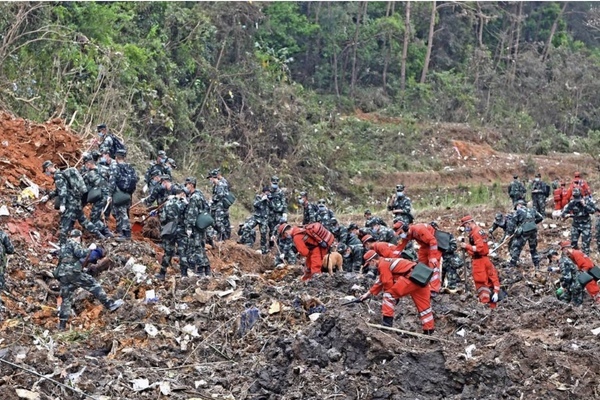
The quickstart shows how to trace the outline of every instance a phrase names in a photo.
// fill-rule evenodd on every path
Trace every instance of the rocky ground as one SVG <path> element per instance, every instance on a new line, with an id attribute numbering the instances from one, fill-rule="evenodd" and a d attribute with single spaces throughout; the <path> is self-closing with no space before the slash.
<path id="1" fill-rule="evenodd" d="M 56 262 L 49 253 L 51 241 L 55 241 L 58 213 L 21 195 L 29 180 L 49 188 L 53 182 L 39 172 L 44 158 L 74 165 L 84 145 L 60 121 L 38 126 L 6 115 L 0 117 L 2 182 L 1 202 L 11 213 L 0 221 L 17 246 L 17 254 L 9 259 L 6 292 L 0 295 L 6 306 L 0 321 L 0 398 L 5 399 L 307 399 L 534 399 L 586 399 L 599 397 L 600 345 L 592 330 L 600 326 L 600 313 L 586 293 L 583 307 L 573 307 L 555 300 L 551 283 L 559 277 L 544 272 L 535 272 L 525 251 L 519 273 L 498 266 L 506 297 L 494 312 L 477 303 L 470 280 L 465 293 L 439 296 L 433 303 L 437 331 L 431 339 L 377 329 L 367 324 L 380 322 L 380 297 L 362 304 L 342 305 L 353 296 L 364 292 L 372 284 L 367 278 L 348 274 L 318 277 L 307 284 L 301 283 L 299 266 L 273 267 L 272 259 L 231 241 L 215 245 L 208 253 L 215 273 L 212 279 L 192 277 L 181 279 L 172 268 L 165 283 L 154 280 L 162 250 L 149 236 L 149 221 L 131 243 L 104 242 L 111 261 L 97 278 L 112 296 L 125 299 L 125 305 L 111 315 L 86 292 L 79 292 L 68 332 L 56 332 L 58 285 L 50 274 Z M 479 221 L 491 221 L 496 210 L 488 205 L 475 208 L 428 209 L 417 212 L 418 221 L 437 220 L 443 228 L 456 232 L 457 221 L 468 211 Z M 461 144 L 447 154 L 438 152 L 450 169 L 461 170 L 448 183 L 453 184 L 479 161 L 479 141 L 457 136 Z M 394 327 L 411 332 L 422 331 L 411 299 L 400 299 Z M 536 157 L 537 164 L 549 168 L 560 161 L 564 177 L 588 163 L 587 157 L 575 155 Z M 568 233 L 568 223 L 546 220 L 540 230 L 540 248 L 546 249 Z M 496 175 L 507 181 L 514 172 L 509 166 L 495 172 L 487 165 L 487 175 L 476 179 L 486 180 Z M 502 163 L 525 156 L 497 153 L 489 149 Z M 305 307 L 322 303 L 321 313 L 308 316 Z M 507 257 L 505 247 L 498 250 L 497 266 Z M 141 221 L 144 210 L 136 206 L 132 214 Z M 341 222 L 360 221 L 360 217 L 342 216 Z M 416 179 L 404 174 L 387 179 Z M 420 179 L 437 179 L 439 172 Z"/>

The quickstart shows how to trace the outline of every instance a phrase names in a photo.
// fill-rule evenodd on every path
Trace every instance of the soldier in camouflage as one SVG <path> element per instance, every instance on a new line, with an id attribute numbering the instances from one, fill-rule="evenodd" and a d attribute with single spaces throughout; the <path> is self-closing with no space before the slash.
<path id="1" fill-rule="evenodd" d="M 457 293 L 457 284 L 459 280 L 458 271 L 464 264 L 464 259 L 460 257 L 457 251 L 458 247 L 456 239 L 451 233 L 447 232 L 450 238 L 448 248 L 444 250 L 440 248 L 442 255 L 442 282 L 446 281 L 446 289 L 445 291 L 452 294 Z M 438 225 L 434 220 L 430 223 L 436 230 L 440 229 Z"/>
<path id="2" fill-rule="evenodd" d="M 120 236 L 115 240 L 122 241 L 131 240 L 131 226 L 129 216 L 129 210 L 131 206 L 131 198 L 126 204 L 118 205 L 113 204 L 113 214 L 117 223 L 117 232 Z M 122 164 L 127 164 L 125 160 L 126 156 L 126 150 L 117 150 L 115 158 L 115 162 L 111 162 L 110 167 L 109 194 L 111 200 L 118 189 L 118 182 L 126 178 L 121 176 L 123 172 L 119 165 Z"/>
<path id="3" fill-rule="evenodd" d="M 279 236 L 276 231 L 276 227 L 280 222 L 284 213 L 286 213 L 287 207 L 287 202 L 285 196 L 283 192 L 279 187 L 279 178 L 276 176 L 271 176 L 271 183 L 269 199 L 269 217 L 268 221 L 269 231 L 269 236 Z"/>
<path id="4" fill-rule="evenodd" d="M 228 186 L 220 181 L 218 177 L 219 172 L 216 168 L 209 172 L 207 177 L 213 185 L 212 197 L 210 205 L 212 215 L 215 221 L 215 228 L 217 235 L 217 240 L 222 241 L 228 239 L 230 236 L 230 225 L 228 209 L 224 203 L 224 199 L 228 192 Z"/>
<path id="5" fill-rule="evenodd" d="M 411 212 L 412 210 L 412 203 L 410 198 L 406 196 L 404 192 L 405 186 L 401 184 L 396 185 L 396 194 L 391 197 L 390 201 L 387 206 L 388 210 L 392 212 L 393 216 L 393 222 L 401 221 L 407 224 L 412 223 L 414 219 Z"/>
<path id="6" fill-rule="evenodd" d="M 488 231 L 490 237 L 494 238 L 493 233 L 499 228 L 503 230 L 503 234 L 502 238 L 498 242 L 500 243 L 509 235 L 508 230 L 508 218 L 512 217 L 509 213 L 505 216 L 501 212 L 497 212 L 495 216 L 494 220 L 491 227 Z"/>
<path id="7" fill-rule="evenodd" d="M 161 225 L 161 232 L 162 246 L 164 250 L 164 255 L 161 262 L 161 268 L 156 277 L 161 280 L 165 279 L 167 269 L 171 264 L 172 258 L 177 254 L 179 261 L 181 276 L 186 278 L 189 265 L 187 256 L 188 240 L 192 233 L 188 236 L 184 222 L 186 213 L 187 201 L 185 193 L 181 187 L 177 185 L 173 185 L 169 175 L 163 175 L 161 183 L 165 189 L 170 194 L 164 206 L 160 209 L 159 218 Z M 165 231 L 169 231 L 167 235 Z"/>
<path id="8" fill-rule="evenodd" d="M 206 229 L 201 229 L 195 224 L 199 214 L 210 213 L 210 208 L 205 198 L 200 190 L 196 188 L 197 180 L 193 177 L 188 177 L 185 181 L 185 190 L 188 195 L 188 204 L 184 216 L 184 222 L 186 234 L 188 238 L 187 259 L 191 267 L 197 275 L 211 276 L 210 262 L 207 256 L 205 247 Z"/>
<path id="9" fill-rule="evenodd" d="M 381 222 L 379 217 L 373 217 L 368 221 L 367 226 L 370 230 L 371 234 L 376 241 L 381 242 L 385 242 L 393 244 L 397 244 L 400 239 L 396 235 L 392 229 L 388 228 L 380 223 Z"/>
<path id="10" fill-rule="evenodd" d="M 317 210 L 316 221 L 322 224 L 327 230 L 332 231 L 332 221 L 335 217 L 333 212 L 327 207 L 325 199 L 319 199 L 317 206 Z"/>
<path id="11" fill-rule="evenodd" d="M 168 194 L 165 190 L 161 184 L 162 177 L 163 175 L 159 173 L 158 169 L 151 172 L 151 180 L 149 188 L 150 193 L 149 196 L 143 199 L 143 203 L 146 207 L 150 207 L 156 202 L 157 205 L 161 205 L 167 200 Z"/>
<path id="12" fill-rule="evenodd" d="M 559 254 L 556 250 L 552 249 L 548 254 L 548 258 L 550 263 L 548 267 L 548 272 L 560 272 L 560 287 L 556 292 L 558 299 L 567 303 L 572 302 L 577 306 L 582 305 L 583 301 L 583 288 L 577 279 L 578 269 L 571 259 L 564 253 Z"/>
<path id="13" fill-rule="evenodd" d="M 13 245 L 8 235 L 4 231 L 0 230 L 0 291 L 5 289 L 5 272 L 7 264 L 7 255 L 14 254 L 15 250 Z M 2 304 L 2 300 L 0 298 L 0 305 Z"/>
<path id="14" fill-rule="evenodd" d="M 275 264 L 276 266 L 286 261 L 290 264 L 294 265 L 297 261 L 297 251 L 291 237 L 281 237 L 280 235 L 276 235 L 276 237 L 270 237 L 276 244 L 277 251 L 275 255 Z M 281 218 L 279 224 L 275 226 L 275 231 L 278 232 L 278 229 L 281 224 L 287 224 L 287 214 L 284 213 Z"/>
<path id="15" fill-rule="evenodd" d="M 83 228 L 94 234 L 100 239 L 106 239 L 95 225 L 88 220 L 83 212 L 82 205 L 82 199 L 71 190 L 67 181 L 62 172 L 56 168 L 54 164 L 49 159 L 43 163 L 42 168 L 44 173 L 49 176 L 53 176 L 55 185 L 55 190 L 44 196 L 40 199 L 43 204 L 53 198 L 58 197 L 59 210 L 61 214 L 59 226 L 59 243 L 62 244 L 66 242 L 69 233 L 73 228 L 76 220 Z"/>
<path id="16" fill-rule="evenodd" d="M 60 294 L 62 298 L 62 302 L 59 313 L 59 329 L 64 331 L 68 318 L 70 317 L 73 299 L 73 295 L 78 288 L 82 288 L 92 293 L 110 312 L 114 311 L 123 304 L 122 300 L 112 300 L 108 298 L 105 292 L 95 279 L 88 274 L 82 271 L 81 258 L 87 258 L 91 251 L 96 250 L 96 244 L 91 244 L 88 249 L 83 248 L 81 244 L 81 231 L 75 229 L 70 232 L 70 238 L 63 243 L 60 248 L 58 264 L 54 272 L 54 276 L 60 283 Z"/>
<path id="17" fill-rule="evenodd" d="M 354 223 L 350 223 L 348 227 L 348 233 L 346 241 L 343 243 L 351 250 L 344 260 L 344 264 L 349 269 L 344 269 L 350 272 L 359 272 L 363 264 L 364 247 L 361 241 L 358 236 L 359 230 L 358 225 Z"/>
<path id="18" fill-rule="evenodd" d="M 111 170 L 110 165 L 114 163 L 108 151 L 101 154 L 99 159 L 97 163 L 98 170 L 100 174 L 105 180 L 106 182 L 110 182 L 110 176 Z M 112 207 L 111 200 L 108 200 L 109 203 L 108 206 L 105 206 L 104 219 L 106 222 L 112 213 Z M 110 199 L 110 192 L 109 197 Z"/>
<path id="19" fill-rule="evenodd" d="M 238 243 L 247 245 L 251 248 L 255 240 L 255 234 L 254 230 L 257 225 L 259 225 L 261 253 L 263 254 L 267 254 L 269 250 L 267 246 L 268 244 L 268 233 L 269 201 L 268 196 L 270 193 L 270 187 L 263 187 L 262 193 L 256 194 L 253 205 L 254 211 L 253 215 L 246 220 L 238 233 L 240 236 Z"/>
<path id="20" fill-rule="evenodd" d="M 518 200 L 515 206 L 516 211 L 514 215 L 515 232 L 511 243 L 510 252 L 511 259 L 508 266 L 516 267 L 522 250 L 527 242 L 528 243 L 532 261 L 536 269 L 538 269 L 540 260 L 537 251 L 537 224 L 541 222 L 544 218 L 539 213 L 532 208 L 527 208 L 524 200 Z"/>
<path id="21" fill-rule="evenodd" d="M 533 207 L 535 210 L 543 216 L 545 216 L 545 212 L 547 197 L 549 193 L 549 186 L 545 182 L 541 180 L 541 174 L 537 173 L 532 184 L 531 188 Z"/>
<path id="22" fill-rule="evenodd" d="M 102 221 L 103 217 L 102 213 L 107 203 L 109 197 L 108 184 L 103 175 L 99 171 L 93 158 L 91 155 L 84 155 L 83 158 L 85 170 L 85 174 L 83 178 L 89 191 L 88 194 L 93 190 L 101 190 L 101 198 L 93 203 L 89 216 L 90 222 L 94 224 L 101 233 L 106 237 L 113 237 L 113 235 L 108 228 Z"/>
<path id="23" fill-rule="evenodd" d="M 153 177 L 158 175 L 159 176 L 167 175 L 172 176 L 170 168 L 166 164 L 168 159 L 165 151 L 161 149 L 158 153 L 156 161 L 151 162 L 151 163 L 144 175 L 144 180 L 149 190 L 152 186 L 153 182 Z"/>
<path id="24" fill-rule="evenodd" d="M 577 248 L 579 238 L 581 235 L 581 250 L 589 257 L 592 237 L 591 230 L 592 229 L 591 216 L 596 212 L 596 206 L 591 198 L 583 198 L 579 188 L 573 188 L 572 198 L 565 207 L 561 215 L 562 218 L 572 217 L 573 218 L 571 230 L 571 246 Z"/>
<path id="25" fill-rule="evenodd" d="M 348 238 L 348 229 L 344 226 L 340 224 L 336 218 L 332 218 L 330 222 L 331 222 L 331 229 L 328 229 L 334 236 L 337 242 L 340 243 L 346 243 L 346 242 Z"/>
<path id="26" fill-rule="evenodd" d="M 513 181 L 509 184 L 508 189 L 508 194 L 512 201 L 513 206 L 515 206 L 518 200 L 525 200 L 526 189 L 523 183 L 519 180 L 517 175 L 515 175 Z"/>
<path id="27" fill-rule="evenodd" d="M 305 225 L 312 223 L 317 222 L 317 211 L 318 209 L 316 204 L 309 202 L 307 195 L 307 192 L 300 192 L 298 199 L 298 204 L 302 207 L 303 215 L 303 219 L 302 224 Z"/>

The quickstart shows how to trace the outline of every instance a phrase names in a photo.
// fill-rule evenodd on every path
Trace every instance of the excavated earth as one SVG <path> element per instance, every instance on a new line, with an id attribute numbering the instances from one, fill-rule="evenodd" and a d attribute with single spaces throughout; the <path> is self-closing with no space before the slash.
<path id="1" fill-rule="evenodd" d="M 124 306 L 110 314 L 87 292 L 78 290 L 68 331 L 57 332 L 58 283 L 50 275 L 57 261 L 49 253 L 56 238 L 57 212 L 19 196 L 27 184 L 22 176 L 48 189 L 53 183 L 40 172 L 43 159 L 50 158 L 60 165 L 75 164 L 81 154 L 82 142 L 59 120 L 39 126 L 4 114 L 0 118 L 0 164 L 2 168 L 1 205 L 6 205 L 11 215 L 0 220 L 3 229 L 9 232 L 18 252 L 7 263 L 7 290 L 1 296 L 6 308 L 0 313 L 0 399 L 8 399 L 331 399 L 587 399 L 600 397 L 600 345 L 592 330 L 600 327 L 599 312 L 587 294 L 582 308 L 559 302 L 553 295 L 552 283 L 558 276 L 534 271 L 525 249 L 519 272 L 500 267 L 508 255 L 503 247 L 495 259 L 507 297 L 492 311 L 477 302 L 470 279 L 464 294 L 438 296 L 433 302 L 437 328 L 432 340 L 378 329 L 367 324 L 380 322 L 381 297 L 362 304 L 341 305 L 351 297 L 363 293 L 373 283 L 365 277 L 346 274 L 319 277 L 304 285 L 299 266 L 273 267 L 272 256 L 263 256 L 232 241 L 218 244 L 208 252 L 214 270 L 214 278 L 179 277 L 175 268 L 169 270 L 166 282 L 154 280 L 162 250 L 152 237 L 153 221 L 149 220 L 131 243 L 101 242 L 108 251 L 110 265 L 96 277 L 111 296 L 125 299 Z M 486 205 L 470 209 L 461 208 L 422 210 L 416 214 L 419 221 L 437 220 L 443 228 L 456 232 L 457 221 L 467 212 L 480 221 L 491 221 L 496 210 Z M 395 327 L 412 332 L 421 332 L 414 304 L 406 297 L 398 303 Z M 569 234 L 567 222 L 546 220 L 539 233 L 541 250 Z M 555 155 L 546 165 L 562 161 L 564 177 L 586 162 L 585 157 Z M 462 153 L 483 146 L 460 134 L 455 140 L 461 140 L 460 163 L 477 162 Z M 317 300 L 326 308 L 310 319 L 302 305 Z M 453 148 L 446 157 L 440 147 L 441 160 L 453 169 L 459 157 Z M 495 172 L 487 171 L 509 181 L 513 171 L 507 167 Z M 145 210 L 138 206 L 132 210 L 133 217 L 140 221 Z M 490 151 L 502 160 L 524 158 Z M 407 175 L 388 177 L 388 187 L 398 179 L 409 179 Z M 360 221 L 360 217 L 341 216 L 341 222 Z"/>

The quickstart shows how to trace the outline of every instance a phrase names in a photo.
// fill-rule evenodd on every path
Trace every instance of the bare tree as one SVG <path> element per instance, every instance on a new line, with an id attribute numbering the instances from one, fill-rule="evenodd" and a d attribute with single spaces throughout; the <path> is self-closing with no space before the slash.
<path id="1" fill-rule="evenodd" d="M 545 47 L 542 56 L 542 61 L 545 61 L 547 57 L 551 47 L 553 38 L 556 32 L 557 26 L 558 28 L 558 23 L 562 17 L 568 5 L 568 2 L 565 2 L 561 10 L 557 16 L 553 24 Z"/>
<path id="2" fill-rule="evenodd" d="M 432 8 L 431 12 L 429 29 L 427 49 L 420 81 L 421 84 L 425 83 L 426 78 L 430 61 L 433 44 L 434 31 L 435 27 L 436 11 L 437 13 L 436 4 L 435 0 L 432 3 Z"/>
<path id="3" fill-rule="evenodd" d="M 368 3 L 367 1 L 362 3 L 357 12 L 356 22 L 356 26 L 353 41 L 352 69 L 351 74 L 351 86 L 350 93 L 353 97 L 357 78 L 357 54 L 358 42 L 360 27 L 366 16 Z"/>
<path id="4" fill-rule="evenodd" d="M 410 35 L 410 9 L 411 5 L 410 0 L 406 2 L 405 19 L 405 27 L 403 48 L 402 52 L 401 67 L 401 90 L 404 91 L 406 86 L 406 64 L 408 48 Z"/>

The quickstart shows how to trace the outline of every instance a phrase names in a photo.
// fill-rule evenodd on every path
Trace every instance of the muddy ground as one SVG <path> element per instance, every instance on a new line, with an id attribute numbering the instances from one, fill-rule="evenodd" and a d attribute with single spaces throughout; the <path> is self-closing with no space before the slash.
<path id="1" fill-rule="evenodd" d="M 0 164 L 3 174 L 1 201 L 12 214 L 0 221 L 17 246 L 17 254 L 8 261 L 6 293 L 0 295 L 6 306 L 0 321 L 0 359 L 15 365 L 0 361 L 0 399 L 8 399 L 293 399 L 555 399 L 594 398 L 599 396 L 600 344 L 592 329 L 600 327 L 600 313 L 586 293 L 583 307 L 576 307 L 556 301 L 551 283 L 559 277 L 545 273 L 546 264 L 536 273 L 525 250 L 519 272 L 499 267 L 507 257 L 504 247 L 495 259 L 507 298 L 493 312 L 476 301 L 470 279 L 465 294 L 441 295 L 433 301 L 437 329 L 431 340 L 377 329 L 366 324 L 380 322 L 381 297 L 362 304 L 342 306 L 350 297 L 365 292 L 373 282 L 364 277 L 348 274 L 319 277 L 306 284 L 300 282 L 300 266 L 273 267 L 272 259 L 229 241 L 209 250 L 214 278 L 180 278 L 173 267 L 164 283 L 153 279 L 162 253 L 159 245 L 139 232 L 131 243 L 103 242 L 114 264 L 97 278 L 111 296 L 125 299 L 125 305 L 111 315 L 86 292 L 77 292 L 73 315 L 67 332 L 56 332 L 58 285 L 50 274 L 56 261 L 49 253 L 49 242 L 56 239 L 57 212 L 19 198 L 22 174 L 41 185 L 51 187 L 51 180 L 39 173 L 44 158 L 75 163 L 81 152 L 81 142 L 58 120 L 39 127 L 6 115 L 0 118 L 1 137 L 9 143 L 0 147 Z M 479 221 L 491 223 L 496 209 L 484 207 L 419 210 L 418 221 L 438 220 L 442 228 L 455 230 L 459 219 L 468 211 Z M 410 299 L 400 299 L 394 327 L 411 332 L 421 332 L 415 308 Z M 568 223 L 546 220 L 538 233 L 542 250 L 568 234 Z M 525 156 L 499 154 L 474 137 L 472 141 L 461 131 L 461 154 L 472 151 L 476 159 L 482 148 L 504 161 Z M 565 162 L 565 176 L 586 162 L 586 157 L 556 155 L 535 159 L 541 165 Z M 309 318 L 301 302 L 319 298 L 326 308 L 314 321 Z M 460 164 L 454 149 L 446 157 L 440 148 L 440 155 L 448 166 Z M 490 171 L 485 180 L 497 175 L 509 182 L 514 170 Z M 44 132 L 29 140 L 28 128 Z M 341 221 L 360 221 L 360 217 L 342 216 Z M 139 219 L 145 210 L 136 207 L 132 213 Z M 390 181 L 409 178 L 404 175 L 386 178 Z M 426 178 L 436 180 L 437 173 Z"/>

